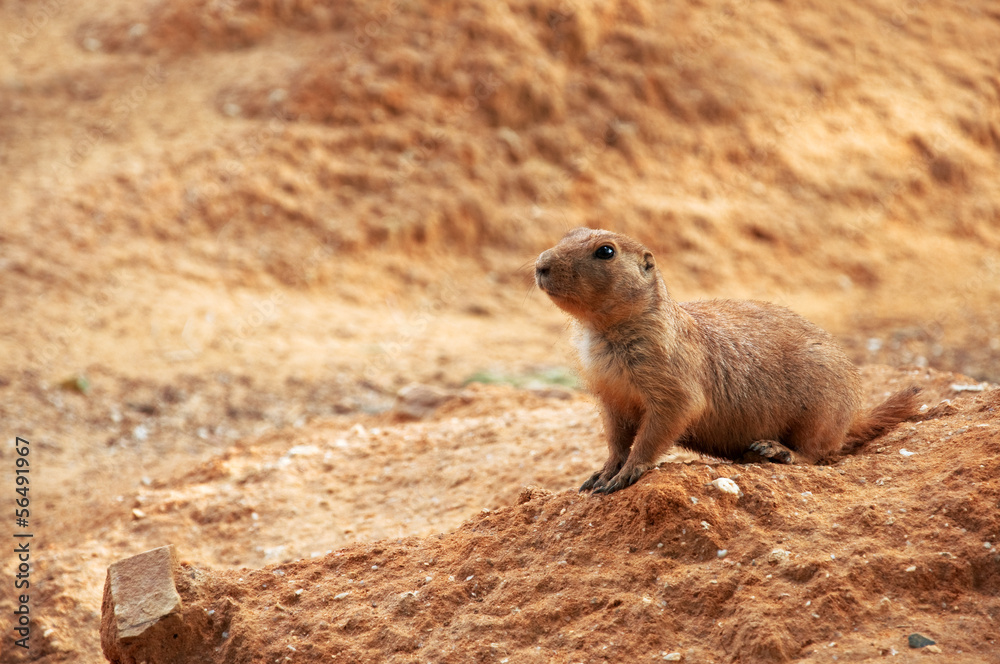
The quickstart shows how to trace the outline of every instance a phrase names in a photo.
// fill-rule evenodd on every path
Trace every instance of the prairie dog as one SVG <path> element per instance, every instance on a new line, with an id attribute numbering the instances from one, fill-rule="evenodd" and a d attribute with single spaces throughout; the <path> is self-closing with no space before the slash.
<path id="1" fill-rule="evenodd" d="M 861 411 L 861 381 L 857 369 L 829 334 L 785 307 L 758 301 L 718 300 L 677 303 L 670 297 L 651 251 L 632 238 L 607 231 L 578 227 L 537 258 L 535 266 L 536 285 L 575 320 L 575 338 L 585 382 L 600 403 L 609 451 L 607 462 L 579 490 L 610 493 L 631 485 L 674 443 L 711 456 L 730 459 L 763 458 L 782 463 L 810 463 L 872 439 L 917 412 L 916 386 L 897 392 L 869 412 Z"/>

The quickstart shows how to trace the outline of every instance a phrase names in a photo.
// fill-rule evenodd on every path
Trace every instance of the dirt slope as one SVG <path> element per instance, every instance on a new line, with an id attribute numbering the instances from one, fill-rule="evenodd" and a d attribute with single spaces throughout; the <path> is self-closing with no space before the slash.
<path id="1" fill-rule="evenodd" d="M 474 388 L 424 423 L 325 421 L 283 434 L 247 439 L 196 468 L 122 493 L 115 507 L 79 517 L 80 541 L 38 564 L 46 636 L 38 648 L 52 660 L 72 659 L 99 647 L 94 625 L 108 556 L 119 558 L 170 542 L 200 575 L 187 612 L 216 611 L 200 643 L 218 643 L 218 662 L 271 661 L 295 650 L 293 661 L 456 661 L 507 656 L 512 661 L 643 659 L 664 652 L 684 652 L 690 661 L 830 661 L 832 654 L 857 662 L 906 651 L 905 637 L 915 630 L 937 640 L 952 661 L 993 661 L 1000 575 L 997 467 L 999 390 L 955 391 L 967 379 L 959 375 L 883 369 L 865 372 L 872 400 L 907 383 L 922 385 L 933 407 L 924 416 L 829 467 L 739 466 L 686 456 L 653 472 L 634 489 L 605 497 L 582 496 L 571 489 L 602 461 L 596 414 L 588 400 L 547 400 L 507 388 Z M 706 483 L 719 476 L 732 477 L 744 492 L 740 498 L 719 493 Z M 206 569 L 205 562 L 241 569 L 225 573 Z"/>
<path id="2" fill-rule="evenodd" d="M 575 391 L 565 318 L 530 286 L 530 261 L 570 227 L 586 224 L 632 233 L 653 246 L 676 297 L 759 297 L 788 305 L 836 333 L 856 360 L 901 366 L 931 385 L 926 400 L 968 402 L 907 434 L 932 453 L 902 459 L 893 449 L 845 461 L 845 475 L 817 469 L 720 471 L 754 477 L 742 502 L 776 494 L 771 522 L 749 503 L 690 506 L 662 518 L 663 528 L 726 516 L 751 535 L 741 544 L 735 530 L 703 536 L 735 553 L 711 564 L 731 576 L 715 577 L 678 548 L 692 588 L 747 584 L 725 561 L 755 560 L 781 537 L 797 538 L 793 555 L 837 545 L 899 563 L 898 536 L 842 518 L 844 506 L 921 499 L 931 482 L 943 510 L 983 513 L 956 541 L 908 523 L 919 570 L 884 581 L 893 608 L 876 618 L 861 568 L 821 568 L 848 585 L 858 604 L 831 599 L 833 631 L 772 621 L 783 591 L 801 603 L 829 596 L 822 575 L 796 581 L 763 604 L 719 599 L 691 626 L 667 610 L 676 645 L 648 635 L 616 646 L 637 657 L 695 647 L 690 659 L 732 660 L 749 649 L 763 657 L 825 657 L 828 636 L 864 658 L 898 641 L 895 625 L 921 623 L 954 655 L 986 657 L 995 567 L 982 541 L 997 541 L 990 427 L 946 434 L 994 419 L 951 385 L 1000 380 L 1000 80 L 997 75 L 1000 16 L 990 3 L 622 2 L 276 2 L 171 0 L 91 6 L 14 0 L 0 9 L 0 407 L 7 436 L 31 439 L 38 620 L 28 660 L 100 662 L 97 633 L 104 569 L 116 559 L 171 541 L 198 569 L 256 568 L 305 558 L 340 550 L 364 563 L 403 537 L 400 565 L 427 556 L 456 562 L 475 555 L 477 537 L 508 537 L 539 557 L 503 561 L 520 575 L 517 604 L 563 620 L 537 567 L 564 560 L 553 529 L 519 530 L 524 515 L 589 509 L 629 531 L 628 506 L 670 492 L 664 472 L 693 493 L 708 472 L 699 465 L 666 468 L 617 507 L 564 494 L 601 460 L 601 436 L 591 402 Z M 492 642 L 456 593 L 453 626 L 425 644 L 434 659 Z M 398 390 L 415 381 L 456 394 L 429 421 L 403 423 L 391 412 Z M 647 576 L 631 577 L 629 555 L 615 553 L 601 568 L 628 607 L 646 595 L 657 610 Z M 956 556 L 932 602 L 923 572 L 939 546 Z M 795 519 L 792 497 L 812 490 L 817 541 Z M 574 628 L 621 631 L 612 612 L 570 614 Z M 317 652 L 380 658 L 380 646 L 318 642 Z M 0 558 L 0 609 L 7 614 L 14 559 Z M 0 446 L 0 483 L 13 487 L 13 445 Z M 872 395 L 904 375 L 868 372 Z M 562 649 L 598 660 L 607 641 Z M 555 492 L 515 507 L 527 483 Z M 600 547 L 603 536 L 580 531 L 574 550 Z M 518 641 L 499 659 L 535 657 Z M 759 636 L 739 633 L 729 613 L 758 628 Z M 551 623 L 549 633 L 530 648 L 559 648 Z M 3 641 L 0 662 L 25 659 Z M 853 619 L 864 637 L 836 636 Z M 364 618 L 360 631 L 383 629 L 378 616 Z M 518 387 L 464 387 L 470 379 Z M 413 591 L 402 580 L 377 592 Z M 501 512 L 471 522 L 484 506 Z"/>

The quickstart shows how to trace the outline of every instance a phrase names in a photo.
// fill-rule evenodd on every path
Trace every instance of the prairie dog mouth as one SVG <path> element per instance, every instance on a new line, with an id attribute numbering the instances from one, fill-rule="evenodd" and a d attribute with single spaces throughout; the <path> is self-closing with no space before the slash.
<path id="1" fill-rule="evenodd" d="M 535 280 L 538 288 L 548 295 L 553 298 L 565 299 L 567 295 L 559 292 L 559 289 L 554 287 L 552 276 L 547 271 L 536 271 Z"/>

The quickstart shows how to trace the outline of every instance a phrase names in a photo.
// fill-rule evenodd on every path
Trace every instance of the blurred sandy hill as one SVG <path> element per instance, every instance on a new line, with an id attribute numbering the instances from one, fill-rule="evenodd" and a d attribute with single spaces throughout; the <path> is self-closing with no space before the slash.
<path id="1" fill-rule="evenodd" d="M 841 3 L 835 8 L 809 3 L 480 2 L 170 2 L 112 3 L 100 9 L 24 2 L 6 3 L 2 107 L 5 309 L 31 314 L 5 318 L 6 356 L 19 367 L 39 362 L 37 344 L 18 343 L 27 334 L 52 335 L 94 321 L 76 313 L 80 302 L 111 300 L 146 319 L 162 314 L 165 329 L 184 325 L 173 304 L 132 297 L 130 287 L 115 288 L 113 274 L 138 287 L 165 277 L 175 289 L 192 288 L 211 300 L 237 286 L 322 294 L 329 300 L 380 300 L 370 287 L 399 291 L 409 301 L 443 278 L 431 256 L 475 258 L 457 268 L 466 283 L 488 272 L 523 296 L 519 268 L 573 225 L 599 225 L 636 235 L 660 253 L 669 281 L 682 297 L 729 294 L 785 301 L 841 334 L 859 360 L 925 363 L 1000 378 L 1000 327 L 992 308 L 999 287 L 1000 92 L 995 49 L 1000 23 L 988 3 Z M 72 371 L 94 357 L 71 356 L 53 371 Z M 209 345 L 237 325 L 224 313 Z"/>

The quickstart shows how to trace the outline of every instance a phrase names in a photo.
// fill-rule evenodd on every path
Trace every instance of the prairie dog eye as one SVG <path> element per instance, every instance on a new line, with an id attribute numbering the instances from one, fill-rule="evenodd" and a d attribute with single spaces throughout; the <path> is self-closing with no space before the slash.
<path id="1" fill-rule="evenodd" d="M 612 259 L 615 255 L 615 250 L 613 246 L 609 245 L 602 245 L 594 252 L 594 256 L 599 259 L 604 260 L 608 260 Z"/>

